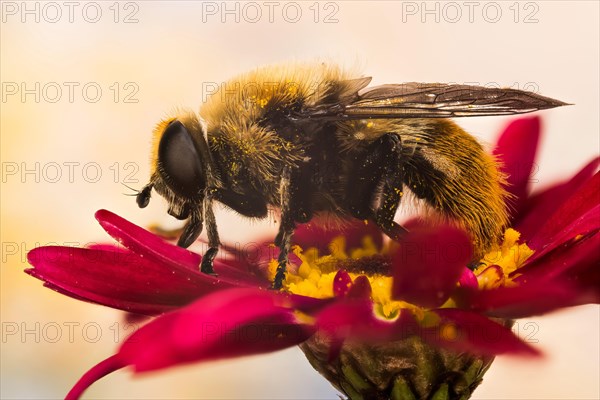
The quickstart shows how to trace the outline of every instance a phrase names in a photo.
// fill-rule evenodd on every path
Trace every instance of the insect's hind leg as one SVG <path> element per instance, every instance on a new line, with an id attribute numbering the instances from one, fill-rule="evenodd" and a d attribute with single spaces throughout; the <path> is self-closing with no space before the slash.
<path id="1" fill-rule="evenodd" d="M 372 143 L 361 160 L 357 160 L 356 166 L 352 174 L 353 180 L 348 182 L 347 195 L 349 210 L 354 217 L 361 219 L 372 219 L 382 230 L 388 236 L 393 240 L 397 240 L 408 231 L 393 220 L 402 197 L 403 191 L 402 143 L 399 136 L 394 133 L 387 133 Z"/>
<path id="2" fill-rule="evenodd" d="M 383 136 L 387 146 L 390 148 L 390 161 L 387 165 L 382 179 L 383 185 L 379 206 L 375 213 L 375 222 L 384 232 L 388 236 L 392 239 L 397 241 L 408 231 L 400 225 L 393 221 L 403 195 L 403 174 L 402 145 L 400 137 L 392 132 Z"/>
<path id="3" fill-rule="evenodd" d="M 390 154 L 389 147 L 385 145 L 386 140 L 382 137 L 370 144 L 366 150 L 358 152 L 352 157 L 350 161 L 352 166 L 348 175 L 349 179 L 346 183 L 345 195 L 346 203 L 346 207 L 353 217 L 364 220 L 373 218 L 373 210 L 379 194 L 382 178 L 386 170 L 385 165 L 389 162 Z"/>
<path id="4" fill-rule="evenodd" d="M 384 233 L 393 240 L 397 241 L 401 239 L 408 231 L 403 227 L 394 221 L 394 217 L 400 203 L 403 194 L 402 189 L 403 185 L 401 179 L 391 174 L 384 178 L 384 185 L 381 197 L 381 205 L 375 213 L 375 222 Z"/>

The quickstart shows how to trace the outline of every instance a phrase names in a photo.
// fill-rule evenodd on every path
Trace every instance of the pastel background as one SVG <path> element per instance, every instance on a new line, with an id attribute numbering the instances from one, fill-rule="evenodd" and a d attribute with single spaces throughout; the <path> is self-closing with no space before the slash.
<path id="1" fill-rule="evenodd" d="M 2 190 L 1 195 L 1 316 L 2 324 L 0 397 L 9 399 L 56 398 L 63 396 L 85 370 L 114 351 L 128 331 L 119 312 L 69 299 L 42 287 L 40 282 L 24 274 L 26 251 L 50 243 L 77 245 L 109 239 L 95 222 L 93 212 L 105 207 L 139 224 L 177 225 L 166 213 L 166 204 L 156 196 L 148 208 L 140 211 L 122 183 L 139 189 L 148 178 L 150 134 L 154 124 L 177 105 L 198 109 L 206 92 L 206 83 L 220 83 L 233 75 L 268 63 L 322 59 L 360 67 L 376 84 L 408 81 L 495 84 L 530 89 L 575 105 L 541 113 L 545 135 L 533 180 L 535 190 L 569 176 L 599 153 L 599 2 L 593 1 L 476 2 L 472 3 L 369 1 L 242 3 L 164 1 L 44 3 L 1 2 L 0 66 L 2 86 L 1 123 Z M 508 357 L 497 358 L 474 399 L 599 399 L 599 307 L 587 306 L 518 322 L 520 336 L 534 341 L 548 355 L 540 362 Z M 180 399 L 295 398 L 336 399 L 336 392 L 308 365 L 298 348 L 269 355 L 179 368 L 135 378 L 126 369 L 98 382 L 87 394 L 87 398 Z M 276 228 L 271 221 L 253 225 L 228 212 L 217 211 L 221 236 L 242 243 Z M 510 118 L 460 119 L 460 124 L 483 141 L 491 144 Z M 234 13 L 224 15 L 224 6 Z"/>

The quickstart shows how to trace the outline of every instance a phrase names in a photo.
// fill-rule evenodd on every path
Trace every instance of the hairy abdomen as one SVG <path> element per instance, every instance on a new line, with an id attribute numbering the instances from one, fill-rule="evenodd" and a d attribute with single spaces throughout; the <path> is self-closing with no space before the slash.
<path id="1" fill-rule="evenodd" d="M 422 199 L 437 213 L 459 223 L 472 235 L 475 249 L 475 256 L 479 257 L 498 242 L 508 220 L 505 202 L 507 194 L 502 186 L 505 180 L 498 168 L 498 164 L 494 157 L 486 153 L 478 141 L 450 120 L 425 120 L 427 127 L 424 134 L 413 143 L 413 152 L 404 165 L 406 185 L 418 198 Z M 404 140 L 410 149 L 410 140 Z"/>

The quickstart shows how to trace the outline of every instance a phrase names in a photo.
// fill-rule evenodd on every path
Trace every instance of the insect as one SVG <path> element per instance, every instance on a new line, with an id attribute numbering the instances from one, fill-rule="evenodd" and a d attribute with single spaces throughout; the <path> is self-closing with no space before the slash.
<path id="1" fill-rule="evenodd" d="M 278 266 L 272 288 L 281 289 L 294 230 L 297 224 L 309 222 L 316 214 L 373 221 L 389 238 L 398 239 L 406 230 L 394 221 L 394 216 L 403 198 L 409 191 L 435 213 L 462 226 L 472 235 L 474 247 L 480 254 L 497 241 L 507 223 L 506 196 L 496 160 L 486 153 L 476 139 L 446 118 L 518 114 L 560 106 L 565 103 L 525 91 L 463 85 L 408 83 L 368 87 L 371 77 L 357 77 L 334 65 L 321 63 L 266 67 L 232 79 L 211 95 L 198 114 L 184 110 L 161 122 L 155 127 L 151 179 L 137 195 L 138 206 L 148 205 L 153 188 L 169 202 L 169 215 L 187 221 L 178 242 L 179 247 L 188 247 L 195 241 L 206 223 L 209 246 L 201 262 L 201 272 L 214 273 L 212 264 L 220 244 L 212 203 L 216 200 L 246 217 L 266 218 L 269 205 L 281 209 L 281 220 L 275 243 L 279 249 Z"/>

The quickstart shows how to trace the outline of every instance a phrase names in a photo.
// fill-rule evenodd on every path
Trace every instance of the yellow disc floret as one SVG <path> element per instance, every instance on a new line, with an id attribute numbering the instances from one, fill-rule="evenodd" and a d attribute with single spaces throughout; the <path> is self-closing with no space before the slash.
<path id="1" fill-rule="evenodd" d="M 513 286 L 516 284 L 512 281 L 517 275 L 509 277 L 510 274 L 519 269 L 534 252 L 525 244 L 519 244 L 520 233 L 510 228 L 505 231 L 502 244 L 497 249 L 487 253 L 481 262 L 481 264 L 474 272 L 477 277 L 480 289 L 489 289 L 501 286 Z"/>
<path id="2" fill-rule="evenodd" d="M 290 268 L 285 280 L 283 289 L 288 292 L 318 298 L 328 298 L 334 296 L 334 280 L 337 274 L 341 262 L 361 259 L 387 253 L 387 248 L 379 252 L 371 236 L 365 236 L 362 241 L 362 246 L 351 250 L 349 256 L 346 250 L 346 239 L 342 236 L 338 236 L 332 240 L 329 246 L 330 255 L 319 256 L 317 248 L 310 248 L 304 251 L 298 246 L 294 246 L 292 250 L 302 263 L 296 268 Z M 358 276 L 363 275 L 368 278 L 372 289 L 371 297 L 373 301 L 375 314 L 385 319 L 393 319 L 397 317 L 401 308 L 419 308 L 408 303 L 391 299 L 392 277 L 378 273 L 370 273 L 366 271 L 347 271 L 353 282 Z M 277 260 L 271 260 L 269 267 L 269 273 L 273 278 L 277 267 Z"/>
<path id="3" fill-rule="evenodd" d="M 354 266 L 345 270 L 353 281 L 361 275 L 368 277 L 372 290 L 371 297 L 375 314 L 382 319 L 392 320 L 398 317 L 401 309 L 409 309 L 422 324 L 427 324 L 427 318 L 432 318 L 436 315 L 416 305 L 401 301 L 392 300 L 392 290 L 393 278 L 385 273 L 356 269 L 357 265 L 364 265 L 359 261 L 379 257 L 387 257 L 398 244 L 392 242 L 379 251 L 371 237 L 367 236 L 363 239 L 361 247 L 347 251 L 345 238 L 339 235 L 329 243 L 329 254 L 320 256 L 316 248 L 301 249 L 298 245 L 291 249 L 299 261 L 299 265 L 291 265 L 283 283 L 283 290 L 292 293 L 317 298 L 334 298 L 334 281 L 340 268 Z M 486 255 L 474 273 L 477 278 L 480 289 L 489 289 L 501 286 L 512 286 L 517 284 L 511 280 L 516 276 L 508 276 L 521 267 L 534 252 L 525 244 L 519 244 L 520 233 L 512 229 L 508 229 L 500 246 Z M 274 277 L 278 264 L 277 260 L 271 260 L 269 267 L 270 279 Z M 453 299 L 449 298 L 441 308 L 451 308 L 456 306 Z"/>

